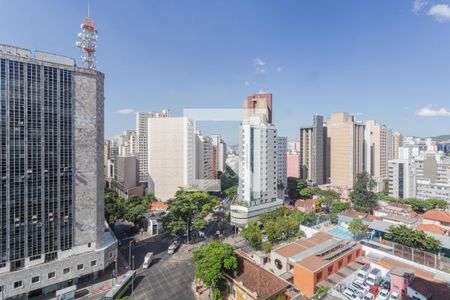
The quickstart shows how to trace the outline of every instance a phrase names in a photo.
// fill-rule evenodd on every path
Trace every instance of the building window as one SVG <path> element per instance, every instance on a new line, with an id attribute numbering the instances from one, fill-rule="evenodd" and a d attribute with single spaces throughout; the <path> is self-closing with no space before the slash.
<path id="1" fill-rule="evenodd" d="M 95 267 L 97 265 L 97 261 L 95 260 L 94 260 L 90 262 L 91 267 Z"/>
<path id="2" fill-rule="evenodd" d="M 31 283 L 34 284 L 40 282 L 40 277 L 38 276 L 34 276 L 33 278 L 32 276 Z"/>
<path id="3" fill-rule="evenodd" d="M 65 268 L 63 270 L 63 274 L 66 274 L 70 273 L 70 267 Z"/>
<path id="4" fill-rule="evenodd" d="M 84 269 L 84 265 L 82 264 L 78 264 L 77 267 L 78 272 L 79 271 Z"/>
<path id="5" fill-rule="evenodd" d="M 52 279 L 55 278 L 56 275 L 55 272 L 51 272 L 49 273 L 48 274 L 48 279 Z"/>
<path id="6" fill-rule="evenodd" d="M 276 267 L 280 270 L 282 269 L 282 263 L 279 259 L 275 259 L 275 261 L 274 262 Z"/>
<path id="7" fill-rule="evenodd" d="M 21 280 L 19 281 L 14 282 L 14 289 L 22 288 L 23 286 L 23 284 Z"/>
<path id="8" fill-rule="evenodd" d="M 5 290 L 3 285 L 1 285 L 0 288 L 0 293 L 3 293 Z"/>

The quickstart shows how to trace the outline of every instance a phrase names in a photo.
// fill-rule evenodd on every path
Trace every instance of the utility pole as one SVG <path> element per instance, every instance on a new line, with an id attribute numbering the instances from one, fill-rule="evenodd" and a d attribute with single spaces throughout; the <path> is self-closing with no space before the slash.
<path id="1" fill-rule="evenodd" d="M 132 280 L 132 291 L 131 295 L 133 299 L 134 297 L 134 275 L 133 273 Z M 134 272 L 134 254 L 132 257 L 132 269 Z"/>

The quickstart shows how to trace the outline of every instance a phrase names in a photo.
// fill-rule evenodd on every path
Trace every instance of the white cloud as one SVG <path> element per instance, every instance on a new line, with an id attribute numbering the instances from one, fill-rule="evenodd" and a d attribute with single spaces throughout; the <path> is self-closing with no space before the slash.
<path id="1" fill-rule="evenodd" d="M 281 72 L 283 69 L 283 67 L 278 67 L 276 70 L 276 71 Z"/>
<path id="2" fill-rule="evenodd" d="M 245 81 L 244 84 L 245 86 L 249 86 L 252 84 L 248 81 Z"/>
<path id="3" fill-rule="evenodd" d="M 258 58 L 255 58 L 254 61 L 255 65 L 258 66 L 262 67 L 263 66 L 267 64 L 262 60 Z"/>
<path id="4" fill-rule="evenodd" d="M 428 12 L 428 15 L 433 17 L 440 22 L 449 21 L 450 21 L 450 7 L 446 4 L 438 4 L 431 7 Z"/>
<path id="5" fill-rule="evenodd" d="M 447 109 L 442 107 L 440 108 L 430 105 L 427 106 L 420 109 L 416 112 L 416 115 L 422 117 L 450 117 L 450 110 Z"/>
<path id="6" fill-rule="evenodd" d="M 125 109 L 121 109 L 117 111 L 120 114 L 131 114 L 135 112 L 133 109 L 129 108 L 123 108 Z"/>
<path id="7" fill-rule="evenodd" d="M 428 3 L 428 1 L 424 0 L 414 0 L 413 3 L 413 12 L 417 14 L 419 14 L 424 8 Z"/>
<path id="8" fill-rule="evenodd" d="M 266 72 L 267 71 L 263 68 L 259 68 L 257 67 L 255 71 L 257 75 L 258 74 L 265 74 Z"/>

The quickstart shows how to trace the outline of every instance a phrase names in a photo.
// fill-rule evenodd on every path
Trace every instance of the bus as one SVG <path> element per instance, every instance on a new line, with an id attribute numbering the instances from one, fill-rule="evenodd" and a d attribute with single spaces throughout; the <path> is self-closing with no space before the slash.
<path id="1" fill-rule="evenodd" d="M 124 295 L 133 282 L 136 271 L 132 270 L 134 271 L 128 271 L 124 277 L 122 278 L 121 282 L 115 285 L 111 290 L 107 292 L 103 298 L 103 299 L 108 300 L 119 299 L 124 296 Z"/>

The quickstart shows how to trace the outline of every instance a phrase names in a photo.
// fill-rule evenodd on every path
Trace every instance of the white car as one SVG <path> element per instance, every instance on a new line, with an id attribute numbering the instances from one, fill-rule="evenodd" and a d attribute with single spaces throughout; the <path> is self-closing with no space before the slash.
<path id="1" fill-rule="evenodd" d="M 367 293 L 364 297 L 363 300 L 374 300 L 375 298 L 376 297 L 372 294 L 371 293 Z"/>
<path id="2" fill-rule="evenodd" d="M 398 293 L 396 292 L 392 292 L 389 298 L 387 299 L 392 300 L 399 300 L 400 298 Z"/>
<path id="3" fill-rule="evenodd" d="M 367 292 L 370 288 L 370 286 L 364 281 L 358 279 L 356 280 L 352 283 L 360 288 L 357 289 L 362 289 L 362 291 L 364 294 L 367 293 Z"/>
<path id="4" fill-rule="evenodd" d="M 382 289 L 379 293 L 376 298 L 376 300 L 387 300 L 389 296 L 389 291 L 386 289 Z"/>
<path id="5" fill-rule="evenodd" d="M 348 289 L 347 287 L 343 293 L 346 298 L 351 300 L 355 300 L 360 299 L 357 294 L 358 294 L 356 290 L 353 288 L 349 287 Z"/>

